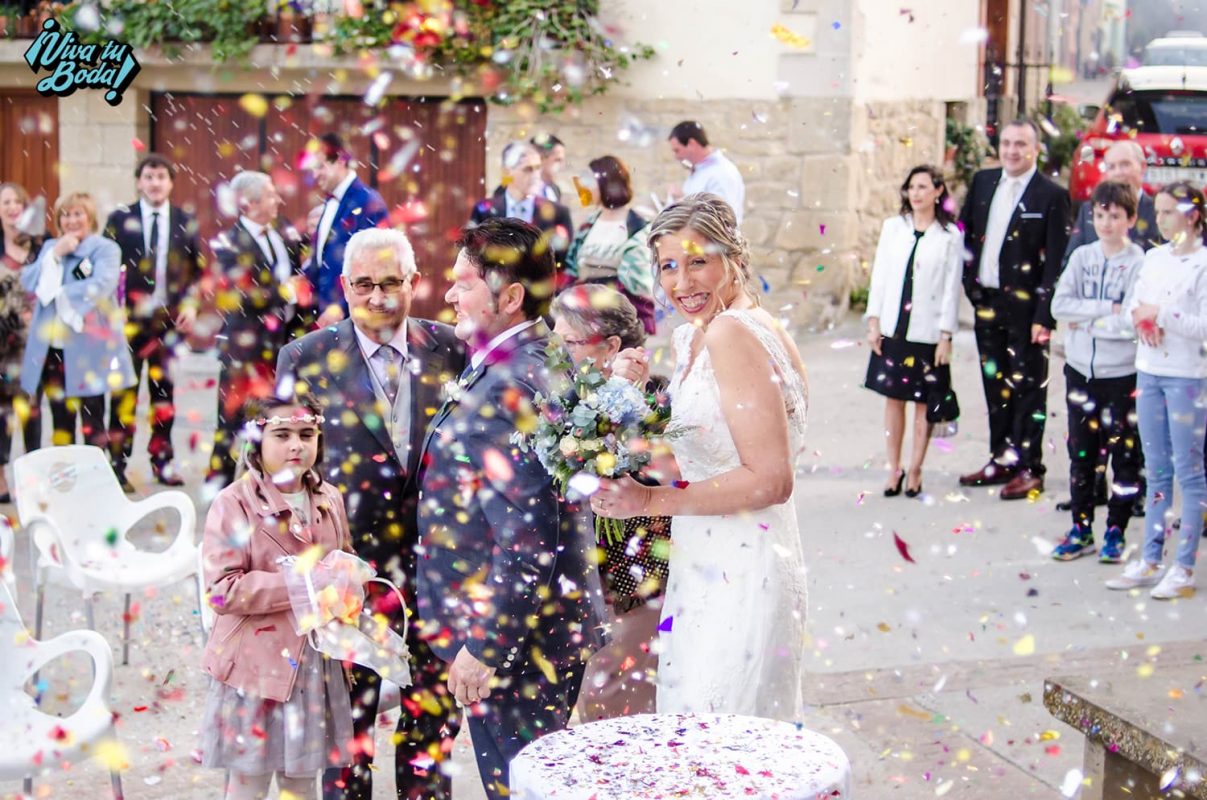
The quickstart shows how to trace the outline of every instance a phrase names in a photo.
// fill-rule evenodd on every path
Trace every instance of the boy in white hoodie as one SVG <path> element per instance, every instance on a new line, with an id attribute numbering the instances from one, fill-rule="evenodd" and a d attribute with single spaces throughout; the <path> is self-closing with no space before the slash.
<path id="1" fill-rule="evenodd" d="M 1099 240 L 1079 247 L 1072 253 L 1056 287 L 1052 302 L 1052 316 L 1066 327 L 1065 345 L 1072 528 L 1052 553 L 1056 560 L 1071 560 L 1096 552 L 1093 530 L 1095 472 L 1106 467 L 1099 450 L 1109 451 L 1113 477 L 1105 533 L 1099 561 L 1114 564 L 1122 560 L 1125 532 L 1141 487 L 1142 456 L 1135 422 L 1136 342 L 1125 308 L 1144 262 L 1144 251 L 1128 237 L 1138 217 L 1135 191 L 1120 182 L 1101 182 L 1092 194 L 1093 224 Z"/>

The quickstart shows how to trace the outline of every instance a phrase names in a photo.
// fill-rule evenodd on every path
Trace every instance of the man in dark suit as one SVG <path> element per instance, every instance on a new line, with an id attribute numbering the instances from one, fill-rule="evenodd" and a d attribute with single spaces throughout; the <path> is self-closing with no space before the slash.
<path id="1" fill-rule="evenodd" d="M 1146 251 L 1160 243 L 1161 237 L 1156 222 L 1156 214 L 1153 199 L 1143 191 L 1143 180 L 1146 161 L 1142 148 L 1133 140 L 1123 140 L 1112 144 L 1104 156 L 1105 179 L 1130 185 L 1137 195 L 1137 222 L 1129 232 L 1131 239 Z M 1062 259 L 1062 271 L 1074 250 L 1083 245 L 1097 241 L 1098 237 L 1093 225 L 1093 204 L 1087 201 L 1081 205 Z M 1095 505 L 1106 505 L 1108 498 L 1106 479 L 1106 458 L 1109 450 L 1104 444 L 1100 449 L 1100 461 L 1095 483 Z M 1143 516 L 1144 491 L 1142 486 L 1137 501 L 1137 516 Z M 1070 511 L 1072 507 L 1071 500 L 1057 503 L 1057 510 Z"/>
<path id="2" fill-rule="evenodd" d="M 490 799 L 507 796 L 509 762 L 532 740 L 566 726 L 580 688 L 586 659 L 603 644 L 600 583 L 593 556 L 594 540 L 580 526 L 575 510 L 560 500 L 552 479 L 533 452 L 523 452 L 510 438 L 534 415 L 535 394 L 560 390 L 545 365 L 551 333 L 543 320 L 549 306 L 554 264 L 538 229 L 518 219 L 498 219 L 465 228 L 446 299 L 456 312 L 456 335 L 473 349 L 472 359 L 431 423 L 421 457 L 420 531 L 418 584 L 421 634 L 449 667 L 448 688 L 465 708 L 480 774 Z"/>
<path id="3" fill-rule="evenodd" d="M 174 418 L 174 386 L 171 375 L 173 351 L 192 330 L 198 308 L 188 298 L 189 290 L 203 271 L 195 218 L 180 208 L 169 203 L 175 171 L 171 162 L 162 155 L 151 153 L 139 162 L 135 174 L 139 200 L 127 207 L 120 207 L 108 217 L 104 235 L 120 245 L 122 260 L 122 279 L 127 317 L 127 334 L 136 377 L 140 380 L 145 363 L 152 415 L 151 439 L 148 447 L 154 479 L 165 486 L 181 486 L 184 481 L 174 468 L 171 436 Z M 111 457 L 117 478 L 127 492 L 134 490 L 125 473 L 132 452 L 136 428 L 139 382 L 131 388 L 114 392 L 110 402 Z"/>
<path id="4" fill-rule="evenodd" d="M 326 195 L 323 212 L 311 238 L 312 257 L 306 268 L 306 276 L 311 282 L 314 294 L 314 311 L 317 327 L 327 327 L 345 318 L 349 306 L 340 287 L 345 248 L 352 235 L 361 230 L 377 227 L 387 220 L 389 210 L 380 194 L 360 180 L 353 168 L 352 157 L 338 134 L 330 133 L 321 137 L 317 163 L 314 169 L 317 184 Z"/>
<path id="5" fill-rule="evenodd" d="M 492 218 L 514 218 L 530 223 L 542 232 L 543 247 L 552 249 L 557 267 L 560 270 L 573 237 L 574 229 L 569 209 L 538 194 L 541 184 L 541 158 L 536 148 L 527 142 L 519 141 L 508 144 L 502 152 L 503 192 L 481 201 L 473 209 L 470 222 L 475 225 Z"/>
<path id="6" fill-rule="evenodd" d="M 1129 232 L 1131 239 L 1146 251 L 1161 243 L 1161 237 L 1157 225 L 1153 198 L 1143 191 L 1143 181 L 1146 162 L 1142 148 L 1133 140 L 1124 140 L 1112 144 L 1104 156 L 1105 180 L 1120 182 L 1131 186 L 1137 195 L 1137 223 Z M 1098 240 L 1094 229 L 1092 203 L 1087 201 L 1081 205 L 1063 256 L 1062 269 L 1075 249 Z"/>
<path id="7" fill-rule="evenodd" d="M 220 366 L 218 420 L 208 480 L 224 486 L 233 481 L 239 457 L 235 447 L 243 423 L 242 408 L 248 399 L 270 397 L 275 387 L 274 370 L 279 351 L 287 343 L 290 318 L 296 312 L 294 283 L 301 278 L 297 260 L 300 242 L 296 232 L 286 229 L 284 236 L 273 227 L 282 201 L 267 173 L 243 171 L 230 180 L 241 215 L 235 225 L 223 234 L 214 248 L 216 268 L 210 278 L 223 320 L 218 342 Z"/>
<path id="8" fill-rule="evenodd" d="M 989 413 L 990 460 L 982 469 L 959 478 L 962 486 L 1002 484 L 1001 499 L 1019 499 L 1043 490 L 1042 438 L 1045 425 L 1050 333 L 1054 325 L 1049 306 L 1069 234 L 1070 201 L 1066 191 L 1036 170 L 1040 134 L 1035 123 L 1024 119 L 1011 122 L 1002 131 L 998 148 L 1003 167 L 977 172 L 960 215 L 968 254 L 962 282 L 976 312 L 974 329 L 981 363 L 983 385 Z"/>
<path id="9" fill-rule="evenodd" d="M 342 281 L 352 318 L 297 339 L 281 351 L 277 372 L 281 392 L 312 393 L 325 408 L 324 437 L 326 478 L 339 488 L 345 499 L 354 550 L 402 589 L 412 608 L 412 624 L 408 632 L 413 685 L 403 690 L 395 759 L 398 798 L 451 799 L 451 783 L 439 761 L 450 753 L 459 725 L 459 713 L 444 684 L 445 667 L 419 635 L 414 615 L 419 456 L 428 421 L 440 404 L 442 387 L 463 369 L 464 348 L 448 325 L 407 317 L 419 275 L 411 246 L 403 232 L 385 229 L 357 232 L 347 244 Z M 367 800 L 372 797 L 373 736 L 382 679 L 371 670 L 353 665 L 353 723 L 358 742 L 353 769 L 328 769 L 324 775 L 324 798 Z M 402 625 L 403 608 L 379 604 L 378 609 Z"/>

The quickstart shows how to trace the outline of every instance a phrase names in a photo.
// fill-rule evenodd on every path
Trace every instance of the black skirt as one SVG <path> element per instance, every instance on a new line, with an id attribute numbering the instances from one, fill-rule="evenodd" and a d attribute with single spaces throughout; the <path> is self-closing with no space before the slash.
<path id="1" fill-rule="evenodd" d="M 865 379 L 866 387 L 888 398 L 912 402 L 926 402 L 933 383 L 940 382 L 945 386 L 950 385 L 949 369 L 946 365 L 936 368 L 934 364 L 936 345 L 912 342 L 902 339 L 887 337 L 881 340 L 881 354 L 871 353 Z"/>

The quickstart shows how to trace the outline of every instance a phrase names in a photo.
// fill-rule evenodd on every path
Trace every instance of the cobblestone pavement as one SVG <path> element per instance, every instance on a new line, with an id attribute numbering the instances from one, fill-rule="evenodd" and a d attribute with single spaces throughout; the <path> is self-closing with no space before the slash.
<path id="1" fill-rule="evenodd" d="M 807 725 L 834 738 L 850 755 L 858 798 L 1007 797 L 1057 798 L 1071 770 L 1081 766 L 1081 736 L 1052 719 L 1042 707 L 1042 680 L 1049 675 L 1190 662 L 1201 648 L 1207 605 L 1202 596 L 1166 605 L 1101 587 L 1115 569 L 1087 559 L 1061 565 L 1049 559 L 1045 547 L 1067 529 L 1070 520 L 1053 508 L 1067 493 L 1063 383 L 1059 361 L 1053 360 L 1047 439 L 1048 491 L 1031 501 L 1002 502 L 993 490 L 960 490 L 956 477 L 981 465 L 986 455 L 987 430 L 971 331 L 958 334 L 953 371 L 964 414 L 957 437 L 933 443 L 920 499 L 883 498 L 881 399 L 860 387 L 867 357 L 858 320 L 852 316 L 834 331 L 797 337 L 810 372 L 810 433 L 796 494 L 809 570 L 810 655 L 806 668 Z M 194 763 L 204 679 L 198 667 L 202 644 L 192 583 L 182 584 L 139 598 L 129 666 L 117 666 L 112 698 L 128 766 L 123 775 L 127 798 L 212 798 L 221 796 L 221 775 Z M 191 356 L 181 362 L 176 447 L 190 493 L 198 500 L 213 417 L 215 362 L 205 356 Z M 96 763 L 80 763 L 38 778 L 36 797 L 109 797 L 107 775 Z M 51 588 L 45 613 L 48 636 L 85 625 L 82 602 L 63 588 Z M 89 683 L 86 663 L 64 662 L 47 671 L 50 707 L 62 707 Z M 483 798 L 465 735 L 451 764 L 457 800 Z M 120 660 L 121 598 L 103 596 L 97 604 L 96 623 Z M 25 537 L 18 533 L 17 566 L 20 610 L 31 623 L 34 603 Z M 131 476 L 143 496 L 153 490 L 141 440 Z M 389 715 L 381 720 L 379 764 L 392 762 Z M 377 797 L 393 797 L 392 768 L 380 769 Z M 913 562 L 901 558 L 893 534 L 907 544 Z M 0 783 L 0 797 L 20 791 L 19 783 Z M 141 539 L 159 547 L 150 520 Z M 1128 543 L 1135 545 L 1141 525 L 1133 522 Z"/>

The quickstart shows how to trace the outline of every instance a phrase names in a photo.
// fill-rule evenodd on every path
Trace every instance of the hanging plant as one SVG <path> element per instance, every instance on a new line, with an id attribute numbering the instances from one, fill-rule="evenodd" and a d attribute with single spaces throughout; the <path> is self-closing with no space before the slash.
<path id="1" fill-rule="evenodd" d="M 644 44 L 627 45 L 598 19 L 599 0 L 422 0 L 358 4 L 335 4 L 339 8 L 354 7 L 360 13 L 331 13 L 329 0 L 288 0 L 277 13 L 312 18 L 315 38 L 337 55 L 383 50 L 385 59 L 419 80 L 440 72 L 473 82 L 474 90 L 503 105 L 531 100 L 542 112 L 558 111 L 589 96 L 606 92 L 634 61 L 653 57 L 654 49 Z M 170 58 L 179 54 L 181 44 L 208 42 L 215 62 L 245 61 L 266 27 L 276 30 L 277 24 L 263 3 L 252 0 L 86 0 L 68 7 L 62 14 L 85 41 L 102 41 L 113 34 L 139 49 L 160 45 Z M 85 4 L 94 20 L 99 12 L 100 29 L 89 32 L 71 23 Z"/>

